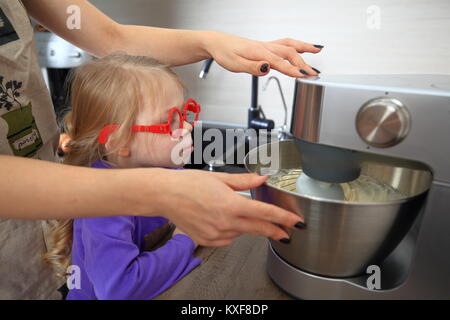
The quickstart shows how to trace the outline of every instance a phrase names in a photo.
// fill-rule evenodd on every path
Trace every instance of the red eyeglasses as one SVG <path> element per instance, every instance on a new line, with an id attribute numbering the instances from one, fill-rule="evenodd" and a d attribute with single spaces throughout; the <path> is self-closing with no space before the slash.
<path id="1" fill-rule="evenodd" d="M 169 110 L 168 120 L 167 123 L 160 124 L 154 125 L 132 125 L 132 132 L 147 132 L 165 134 L 169 133 L 173 137 L 173 132 L 177 130 L 183 128 L 183 121 L 190 123 L 193 127 L 198 119 L 199 114 L 201 110 L 200 106 L 195 100 L 191 98 L 186 101 L 183 108 L 183 114 L 179 111 L 177 107 L 174 107 Z M 106 144 L 107 141 L 110 134 L 114 132 L 119 126 L 118 124 L 111 124 L 103 127 L 98 137 L 98 142 L 101 144 Z"/>

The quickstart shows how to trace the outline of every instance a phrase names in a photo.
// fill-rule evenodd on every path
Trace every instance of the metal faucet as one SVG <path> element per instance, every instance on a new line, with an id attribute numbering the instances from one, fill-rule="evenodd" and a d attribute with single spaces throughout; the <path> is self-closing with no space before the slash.
<path id="1" fill-rule="evenodd" d="M 203 79 L 206 78 L 207 75 L 209 71 L 211 65 L 214 60 L 215 59 L 210 58 L 208 59 L 207 59 L 203 62 L 201 70 L 199 74 L 199 78 Z"/>
<path id="2" fill-rule="evenodd" d="M 286 140 L 290 138 L 290 134 L 287 130 L 287 112 L 288 114 L 285 98 L 282 89 L 281 84 L 278 78 L 274 76 L 270 76 L 266 82 L 263 87 L 263 91 L 266 91 L 269 84 L 271 80 L 275 80 L 277 84 L 280 94 L 281 97 L 284 110 L 284 122 L 282 126 L 277 129 L 278 131 L 278 139 L 281 141 Z"/>
<path id="3" fill-rule="evenodd" d="M 251 105 L 248 110 L 248 120 L 247 122 L 248 128 L 252 128 L 258 131 L 260 129 L 272 130 L 274 127 L 274 121 L 266 118 L 264 113 L 260 105 L 258 105 L 258 76 L 252 76 L 252 86 L 251 101 Z M 203 62 L 201 70 L 199 74 L 199 78 L 204 79 L 207 75 L 209 71 L 211 65 L 214 60 L 211 57 Z"/>

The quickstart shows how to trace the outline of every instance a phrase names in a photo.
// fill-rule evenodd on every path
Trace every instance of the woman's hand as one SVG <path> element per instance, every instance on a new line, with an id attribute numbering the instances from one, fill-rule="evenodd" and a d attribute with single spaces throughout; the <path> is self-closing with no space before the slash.
<path id="1" fill-rule="evenodd" d="M 267 42 L 255 41 L 224 33 L 212 31 L 207 31 L 205 45 L 206 50 L 215 60 L 218 64 L 227 69 L 234 72 L 247 72 L 257 76 L 265 75 L 271 68 L 290 76 L 295 77 L 304 77 L 310 75 L 317 75 L 318 73 L 302 59 L 299 53 L 309 52 L 312 53 L 319 53 L 323 46 L 304 42 L 288 38 Z"/>
<path id="2" fill-rule="evenodd" d="M 259 176 L 255 174 L 235 174 L 217 173 L 195 170 L 140 169 L 126 170 L 132 184 L 123 186 L 123 190 L 132 197 L 129 202 L 129 206 L 134 215 L 161 215 L 171 220 L 198 244 L 206 246 L 222 246 L 231 245 L 232 239 L 243 233 L 266 236 L 276 240 L 289 237 L 288 233 L 282 228 L 293 228 L 297 222 L 304 222 L 298 215 L 273 205 L 249 199 L 234 192 L 236 190 L 245 190 L 259 186 L 266 180 L 268 176 Z"/>

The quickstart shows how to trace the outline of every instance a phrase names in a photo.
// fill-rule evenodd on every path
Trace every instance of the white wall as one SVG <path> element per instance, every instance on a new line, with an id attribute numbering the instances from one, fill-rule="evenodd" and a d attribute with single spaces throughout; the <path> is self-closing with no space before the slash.
<path id="1" fill-rule="evenodd" d="M 417 73 L 450 74 L 450 0 L 279 0 L 275 1 L 263 0 L 129 0 L 92 0 L 91 2 L 120 23 L 137 24 L 186 29 L 214 29 L 260 40 L 273 40 L 278 38 L 289 37 L 324 45 L 323 51 L 318 55 L 304 54 L 303 58 L 311 65 L 328 74 L 350 74 L 367 73 L 380 74 Z M 203 105 L 202 118 L 208 120 L 242 123 L 246 123 L 248 108 L 250 104 L 251 77 L 246 74 L 233 74 L 214 64 L 206 80 L 199 80 L 198 75 L 200 63 L 176 68 L 176 72 L 183 78 L 189 89 L 190 96 L 195 97 Z M 268 117 L 276 120 L 277 125 L 281 124 L 282 118 L 281 100 L 274 82 L 265 93 L 261 88 L 268 76 L 260 79 L 260 101 Z M 277 75 L 282 82 L 289 110 L 292 104 L 294 80 L 272 70 L 269 75 Z M 376 14 L 371 10 L 374 6 L 380 13 L 380 20 L 376 20 Z M 379 21 L 379 29 L 374 28 Z"/>

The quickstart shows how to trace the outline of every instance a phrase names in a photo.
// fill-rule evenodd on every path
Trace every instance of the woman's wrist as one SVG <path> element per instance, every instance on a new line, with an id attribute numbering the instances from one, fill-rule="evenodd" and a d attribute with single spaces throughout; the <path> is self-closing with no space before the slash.
<path id="1" fill-rule="evenodd" d="M 198 41 L 199 47 L 203 53 L 204 55 L 204 59 L 213 58 L 212 50 L 210 49 L 214 47 L 214 40 L 215 38 L 217 43 L 217 35 L 221 32 L 210 30 L 204 30 L 202 31 L 195 31 L 193 32 L 198 32 L 199 36 L 198 37 Z"/>

